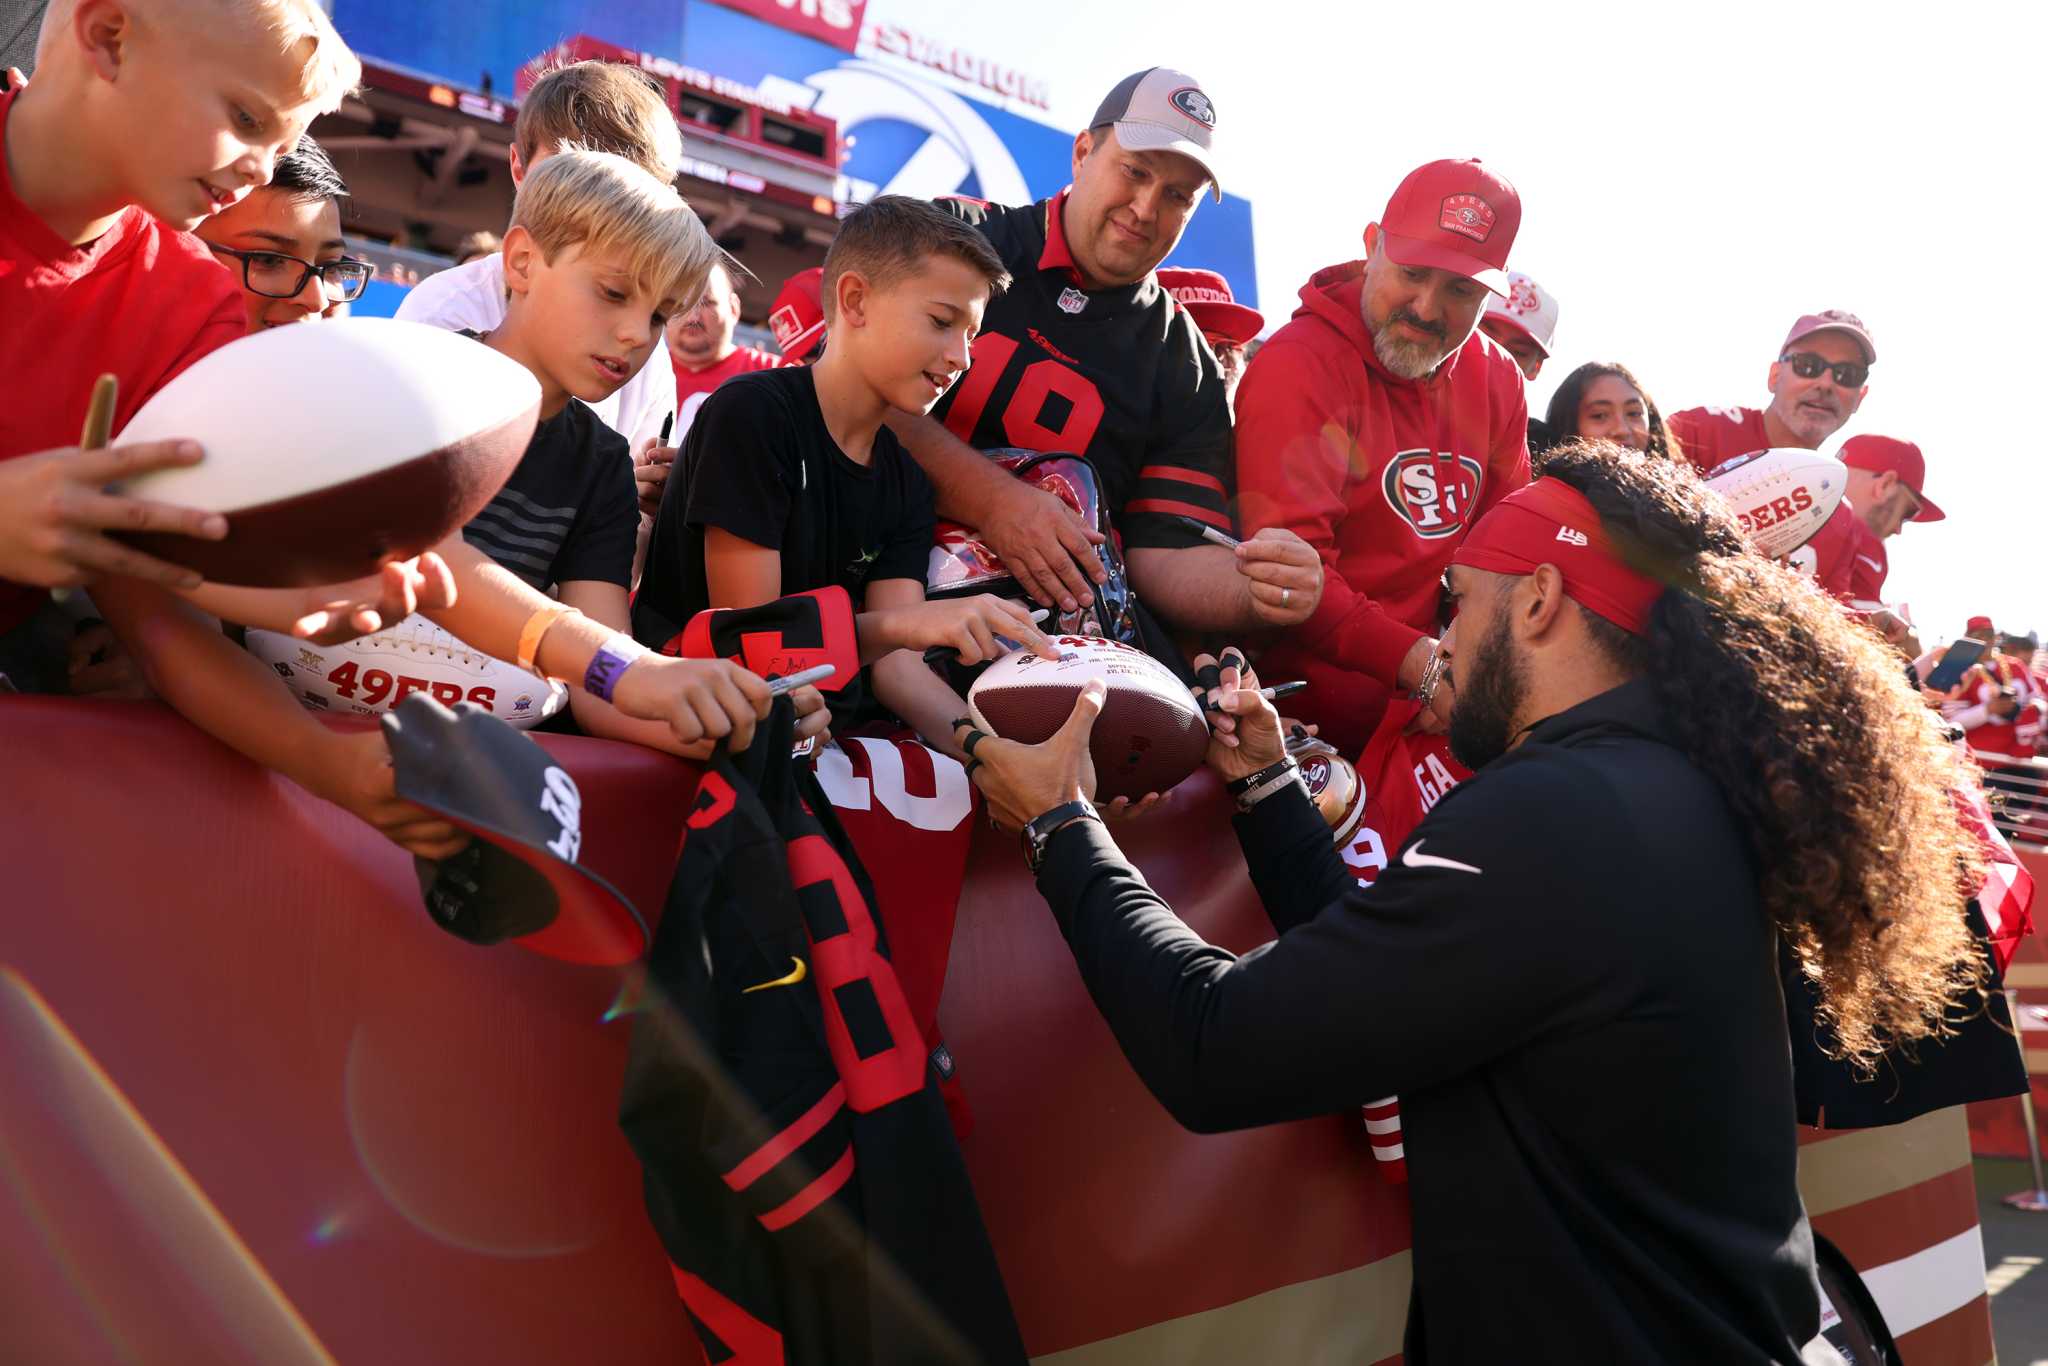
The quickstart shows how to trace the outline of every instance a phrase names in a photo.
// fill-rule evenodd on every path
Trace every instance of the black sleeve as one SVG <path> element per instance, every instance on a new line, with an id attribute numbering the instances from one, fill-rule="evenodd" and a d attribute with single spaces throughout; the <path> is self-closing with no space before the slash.
<path id="1" fill-rule="evenodd" d="M 553 574 L 556 582 L 593 581 L 612 583 L 629 590 L 639 519 L 637 491 L 628 441 L 593 416 L 588 417 L 590 470 L 572 530 L 554 561 Z"/>
<path id="2" fill-rule="evenodd" d="M 1232 420 L 1218 361 L 1184 312 L 1177 310 L 1168 331 L 1153 419 L 1154 443 L 1139 460 L 1139 476 L 1117 526 L 1126 546 L 1134 548 L 1181 548 L 1202 543 L 1200 536 L 1175 519 L 1176 515 L 1196 518 L 1228 533 L 1233 531 L 1235 457 Z"/>
<path id="3" fill-rule="evenodd" d="M 900 499 L 897 504 L 900 514 L 896 525 L 885 534 L 877 560 L 868 575 L 868 582 L 891 579 L 913 579 L 922 584 L 926 581 L 935 529 L 935 495 L 930 482 L 913 459 L 895 443 L 884 428 L 881 435 L 890 444 L 886 455 L 879 449 L 877 455 L 890 461 L 893 477 L 899 480 Z"/>
<path id="4" fill-rule="evenodd" d="M 1164 1106 L 1190 1129 L 1214 1132 L 1337 1112 L 1464 1074 L 1583 1010 L 1607 970 L 1606 943 L 1587 933 L 1586 884 L 1566 875 L 1595 861 L 1583 807 L 1556 778 L 1519 766 L 1463 784 L 1416 829 L 1410 847 L 1428 844 L 1428 863 L 1395 862 L 1370 889 L 1351 889 L 1308 922 L 1240 958 L 1204 942 L 1157 897 L 1097 822 L 1077 822 L 1054 837 L 1037 881 L 1070 944 L 1083 980 L 1134 1069 Z M 1287 848 L 1252 850 L 1261 883 L 1279 873 Z M 1576 827 L 1579 847 L 1557 847 L 1558 837 Z M 1576 809 L 1577 825 L 1554 813 Z"/>
<path id="5" fill-rule="evenodd" d="M 787 406 L 776 402 L 772 383 L 752 382 L 744 376 L 720 386 L 702 403 L 686 440 L 692 446 L 686 519 L 689 526 L 717 527 L 757 545 L 781 549 L 800 475 L 800 457 L 794 445 L 800 436 Z"/>
<path id="6" fill-rule="evenodd" d="M 1275 929 L 1283 934 L 1306 923 L 1357 885 L 1355 877 L 1345 866 L 1332 838 L 1330 828 L 1307 796 L 1306 789 L 1298 787 L 1277 793 L 1256 805 L 1251 812 L 1233 816 L 1233 823 L 1260 901 Z"/>

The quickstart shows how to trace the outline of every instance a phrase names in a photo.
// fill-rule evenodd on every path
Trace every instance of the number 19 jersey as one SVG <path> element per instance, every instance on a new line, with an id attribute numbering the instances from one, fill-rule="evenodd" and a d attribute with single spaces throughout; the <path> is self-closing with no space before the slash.
<path id="1" fill-rule="evenodd" d="M 1183 547 L 1201 540 L 1172 516 L 1188 516 L 1227 531 L 1232 528 L 1233 460 L 1231 420 L 1220 368 L 1189 314 L 1148 275 L 1135 285 L 1085 292 L 1064 235 L 1065 192 L 1051 200 L 1011 209 L 963 199 L 940 199 L 938 206 L 975 226 L 991 241 L 1014 278 L 1008 290 L 991 301 L 973 347 L 971 367 L 932 411 L 954 434 L 979 449 L 1010 447 L 1085 455 L 1099 470 L 1112 520 L 1127 547 Z"/>

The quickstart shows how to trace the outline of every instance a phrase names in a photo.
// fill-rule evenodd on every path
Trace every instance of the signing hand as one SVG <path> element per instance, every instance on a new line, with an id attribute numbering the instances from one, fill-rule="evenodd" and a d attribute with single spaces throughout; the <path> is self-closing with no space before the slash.
<path id="1" fill-rule="evenodd" d="M 634 457 L 634 475 L 641 512 L 650 518 L 658 513 L 666 483 L 679 448 L 659 445 L 655 438 L 649 437 Z"/>
<path id="2" fill-rule="evenodd" d="M 433 611 L 453 606 L 457 596 L 452 573 L 439 554 L 430 551 L 410 560 L 390 562 L 371 575 L 344 584 L 321 587 L 308 592 L 305 613 L 293 623 L 292 634 L 316 644 L 333 645 L 377 632 L 419 611 Z"/>
<path id="3" fill-rule="evenodd" d="M 1221 661 L 1204 653 L 1192 661 L 1199 677 L 1207 668 L 1218 668 L 1219 683 L 1213 688 L 1194 687 L 1197 695 L 1215 703 L 1218 710 L 1209 713 L 1211 739 L 1204 761 L 1226 782 L 1243 777 L 1274 764 L 1285 756 L 1285 733 L 1274 705 L 1257 691 L 1261 686 L 1254 671 L 1243 664 L 1240 652 L 1225 648 Z"/>
<path id="4" fill-rule="evenodd" d="M 1285 628 L 1305 623 L 1319 604 L 1323 583 L 1323 564 L 1314 548 L 1292 531 L 1271 526 L 1239 544 L 1234 552 L 1238 571 L 1244 578 L 1250 606 L 1249 624 Z"/>
<path id="5" fill-rule="evenodd" d="M 1054 735 L 1039 745 L 1024 745 L 981 732 L 982 737 L 973 745 L 968 767 L 972 778 L 987 799 L 989 813 L 1000 827 L 1013 833 L 1044 812 L 1075 799 L 1093 800 L 1097 779 L 1088 744 L 1093 725 L 1102 708 L 1107 691 L 1099 680 L 1091 680 L 1082 690 L 1068 719 Z M 977 728 L 968 722 L 956 728 L 954 739 L 964 749 Z"/>
<path id="6" fill-rule="evenodd" d="M 623 714 L 641 719 L 667 722 L 678 741 L 687 746 L 705 738 L 726 739 L 732 752 L 742 751 L 751 744 L 757 722 L 767 716 L 772 700 L 765 681 L 743 667 L 725 660 L 677 659 L 651 654 L 633 663 L 617 680 L 611 702 Z"/>
<path id="7" fill-rule="evenodd" d="M 197 572 L 136 551 L 107 537 L 106 531 L 167 532 L 214 541 L 227 535 L 227 519 L 217 514 L 104 492 L 106 485 L 156 470 L 194 465 L 201 459 L 201 447 L 191 441 L 160 441 L 97 449 L 63 448 L 0 462 L 0 578 L 44 588 L 81 585 L 104 573 L 126 575 L 175 589 L 194 589 L 203 581 Z"/>
<path id="8" fill-rule="evenodd" d="M 930 600 L 910 605 L 877 609 L 862 614 L 859 628 L 891 649 L 924 650 L 939 646 L 956 650 L 961 664 L 972 665 L 995 659 L 1006 651 L 994 638 L 1003 635 L 1046 659 L 1057 660 L 1060 654 L 1049 638 L 1034 624 L 1028 611 L 1020 604 L 986 593 L 958 599 Z"/>
<path id="9" fill-rule="evenodd" d="M 1041 606 L 1057 604 L 1062 611 L 1070 613 L 1093 600 L 1089 582 L 1103 583 L 1108 576 L 1095 549 L 1105 537 L 1087 524 L 1064 501 L 1052 494 L 1017 481 L 978 530 L 980 536 L 1001 558 L 1011 573 Z"/>

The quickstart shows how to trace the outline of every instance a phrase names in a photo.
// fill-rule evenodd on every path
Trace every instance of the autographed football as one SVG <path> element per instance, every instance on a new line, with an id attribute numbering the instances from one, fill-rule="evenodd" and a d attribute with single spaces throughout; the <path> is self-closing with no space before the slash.
<path id="1" fill-rule="evenodd" d="M 1099 801 L 1166 791 L 1190 775 L 1201 763 L 1208 744 L 1208 725 L 1195 696 L 1169 669 L 1138 649 L 1107 638 L 1063 635 L 1052 637 L 1062 656 L 1056 662 L 1022 649 L 1006 655 L 984 670 L 968 692 L 969 710 L 976 725 L 1002 738 L 1034 744 L 1051 737 L 1067 720 L 1083 687 L 1092 679 L 1102 679 L 1108 691 L 1089 746 L 1096 770 Z"/>
<path id="2" fill-rule="evenodd" d="M 1705 482 L 1728 502 L 1761 555 L 1782 559 L 1807 543 L 1829 519 L 1846 490 L 1846 467 L 1839 461 L 1803 448 L 1773 448 L 1733 458 L 1707 472 Z"/>
<path id="3" fill-rule="evenodd" d="M 406 697 L 421 692 L 448 706 L 467 700 L 516 728 L 525 729 L 563 709 L 569 695 L 564 685 L 526 672 L 509 663 L 475 650 L 422 616 L 414 615 L 383 631 L 336 646 L 317 646 L 288 635 L 252 628 L 245 635 L 245 647 L 273 668 L 308 709 L 346 715 L 375 716 L 394 709 Z"/>
<path id="4" fill-rule="evenodd" d="M 189 437 L 205 448 L 200 464 L 144 474 L 125 483 L 127 494 L 225 514 L 230 530 L 220 542 L 163 533 L 123 534 L 128 543 L 222 583 L 263 587 L 299 587 L 342 583 L 427 549 L 482 510 L 517 466 L 535 430 L 541 396 L 538 383 L 524 367 L 477 341 L 440 328 L 386 319 L 340 319 L 313 326 L 276 328 L 235 340 L 197 361 L 145 402 L 113 444 Z"/>

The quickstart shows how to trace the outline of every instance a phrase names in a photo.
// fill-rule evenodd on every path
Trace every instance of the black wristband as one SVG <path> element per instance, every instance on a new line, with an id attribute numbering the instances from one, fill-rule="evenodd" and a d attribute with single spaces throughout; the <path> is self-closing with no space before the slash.
<path id="1" fill-rule="evenodd" d="M 1294 757 L 1289 755 L 1256 772 L 1230 781 L 1227 785 L 1227 792 L 1234 797 L 1242 794 L 1257 786 L 1278 776 L 1289 768 L 1297 766 Z"/>

